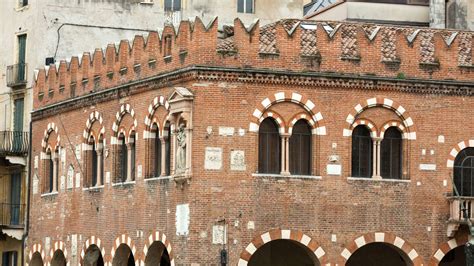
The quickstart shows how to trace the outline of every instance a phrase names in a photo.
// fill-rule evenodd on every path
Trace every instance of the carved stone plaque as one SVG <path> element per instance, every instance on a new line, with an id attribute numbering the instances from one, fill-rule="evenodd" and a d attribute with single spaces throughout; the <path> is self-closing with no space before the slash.
<path id="1" fill-rule="evenodd" d="M 231 163 L 230 161 L 231 166 L 231 170 L 240 171 L 244 171 L 246 170 L 245 157 L 245 152 L 240 150 L 233 150 L 235 151 L 231 151 Z"/>
<path id="2" fill-rule="evenodd" d="M 74 186 L 74 169 L 72 165 L 69 165 L 67 173 L 67 189 L 72 189 Z"/>
<path id="3" fill-rule="evenodd" d="M 206 147 L 205 154 L 205 169 L 212 170 L 220 170 L 222 167 L 222 148 L 220 148 Z"/>

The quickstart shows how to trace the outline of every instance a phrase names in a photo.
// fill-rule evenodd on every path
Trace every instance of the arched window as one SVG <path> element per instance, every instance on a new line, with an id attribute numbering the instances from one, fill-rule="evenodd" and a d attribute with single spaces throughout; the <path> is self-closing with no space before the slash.
<path id="1" fill-rule="evenodd" d="M 131 132 L 130 134 L 129 141 L 129 147 L 130 151 L 129 156 L 130 156 L 129 160 L 130 160 L 129 170 L 130 172 L 128 174 L 127 181 L 131 181 L 135 180 L 135 168 L 136 162 L 135 164 L 136 158 L 136 137 L 135 132 Z"/>
<path id="2" fill-rule="evenodd" d="M 302 119 L 297 122 L 293 127 L 292 134 L 289 141 L 289 147 L 290 151 L 289 160 L 290 173 L 296 175 L 311 175 L 311 167 L 312 155 L 311 129 L 307 122 Z"/>
<path id="3" fill-rule="evenodd" d="M 47 152 L 47 167 L 46 171 L 48 178 L 48 184 L 47 188 L 45 192 L 49 193 L 53 192 L 54 176 L 54 162 L 53 155 L 50 149 Z"/>
<path id="4" fill-rule="evenodd" d="M 400 131 L 395 127 L 389 127 L 385 132 L 384 137 L 381 143 L 381 174 L 382 178 L 389 179 L 401 179 L 402 173 L 402 136 Z"/>
<path id="5" fill-rule="evenodd" d="M 127 177 L 127 168 L 128 158 L 127 160 L 128 154 L 125 135 L 121 132 L 118 138 L 119 147 L 118 145 L 118 164 L 119 162 L 118 170 L 119 168 L 117 179 L 118 182 L 125 182 Z"/>
<path id="6" fill-rule="evenodd" d="M 454 183 L 458 192 L 461 196 L 465 196 L 470 197 L 474 196 L 474 148 L 470 147 L 462 150 L 456 157 L 454 163 Z"/>
<path id="7" fill-rule="evenodd" d="M 360 125 L 355 127 L 352 134 L 352 176 L 355 177 L 369 178 L 372 177 L 373 164 L 373 160 L 372 139 L 369 130 L 364 125 Z"/>
<path id="8" fill-rule="evenodd" d="M 98 176 L 98 163 L 97 150 L 97 146 L 93 137 L 91 137 L 89 144 L 90 145 L 92 146 L 91 157 L 91 176 L 92 178 L 91 183 L 92 181 L 91 186 L 95 186 L 97 184 Z"/>
<path id="9" fill-rule="evenodd" d="M 171 174 L 170 168 L 171 162 L 171 130 L 169 122 L 167 122 L 165 126 L 164 132 L 165 146 L 165 175 L 168 176 Z"/>
<path id="10" fill-rule="evenodd" d="M 154 158 L 153 163 L 154 168 L 153 171 L 153 176 L 158 178 L 161 174 L 162 170 L 162 141 L 161 137 L 159 133 L 159 129 L 155 123 L 152 128 L 152 131 L 155 135 L 154 143 L 153 148 L 153 154 Z"/>
<path id="11" fill-rule="evenodd" d="M 281 146 L 280 136 L 277 125 L 272 118 L 266 118 L 261 124 L 259 130 L 259 158 L 258 167 L 259 173 L 268 173 L 279 174 L 281 170 L 281 151 L 280 144 Z"/>

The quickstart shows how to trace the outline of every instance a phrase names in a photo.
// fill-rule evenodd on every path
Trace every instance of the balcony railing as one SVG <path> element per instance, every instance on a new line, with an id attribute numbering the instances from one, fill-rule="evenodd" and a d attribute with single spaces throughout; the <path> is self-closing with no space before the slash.
<path id="1" fill-rule="evenodd" d="M 0 226 L 5 227 L 16 227 L 21 228 L 25 226 L 25 212 L 26 206 L 27 205 L 23 204 L 0 203 Z"/>
<path id="2" fill-rule="evenodd" d="M 27 82 L 27 64 L 25 63 L 21 63 L 13 65 L 7 66 L 7 85 L 8 87 L 12 87 L 21 85 L 25 85 Z"/>
<path id="3" fill-rule="evenodd" d="M 0 155 L 6 156 L 7 155 L 20 156 L 24 156 L 28 153 L 29 143 L 28 132 L 14 131 L 0 131 Z"/>
<path id="4" fill-rule="evenodd" d="M 455 222 L 462 223 L 466 222 L 465 216 L 472 221 L 474 221 L 474 197 L 449 197 L 448 199 L 450 203 L 450 214 L 449 221 L 451 222 Z"/>

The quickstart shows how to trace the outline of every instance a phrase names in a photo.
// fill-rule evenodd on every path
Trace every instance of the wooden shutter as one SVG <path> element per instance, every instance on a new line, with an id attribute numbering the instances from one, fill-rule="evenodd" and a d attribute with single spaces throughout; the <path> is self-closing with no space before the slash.
<path id="1" fill-rule="evenodd" d="M 372 140 L 370 134 L 370 132 L 365 126 L 361 125 L 356 127 L 353 131 L 352 136 L 352 176 L 355 177 L 370 178 L 372 175 L 372 167 L 373 169 L 372 160 L 373 156 L 372 151 Z"/>
<path id="2" fill-rule="evenodd" d="M 294 125 L 292 135 L 289 141 L 289 165 L 291 174 L 300 175 L 311 175 L 311 156 L 312 152 L 311 133 L 311 128 L 305 120 L 300 120 Z"/>
<path id="3" fill-rule="evenodd" d="M 278 127 L 272 118 L 267 118 L 260 124 L 259 135 L 259 173 L 264 173 L 279 174 L 281 170 L 280 164 L 281 160 L 280 137 L 278 130 Z"/>

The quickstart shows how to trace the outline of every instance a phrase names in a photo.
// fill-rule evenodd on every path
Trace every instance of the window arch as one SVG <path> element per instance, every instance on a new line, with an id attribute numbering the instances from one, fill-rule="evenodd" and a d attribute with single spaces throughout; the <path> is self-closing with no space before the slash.
<path id="1" fill-rule="evenodd" d="M 381 174 L 382 178 L 389 179 L 401 179 L 402 175 L 402 135 L 397 127 L 389 127 L 385 132 L 383 140 L 381 142 L 381 153 L 380 157 L 381 161 Z"/>
<path id="2" fill-rule="evenodd" d="M 129 152 L 129 157 L 130 157 L 128 161 L 129 164 L 127 174 L 127 181 L 131 181 L 135 180 L 135 176 L 136 156 L 136 135 L 134 131 L 133 130 L 130 134 L 129 139 L 129 143 L 127 147 L 127 148 Z"/>
<path id="3" fill-rule="evenodd" d="M 103 135 L 100 135 L 97 140 L 92 134 L 87 141 L 87 145 L 88 149 L 86 151 L 85 156 L 86 166 L 86 170 L 85 174 L 87 175 L 84 186 L 87 187 L 102 186 L 104 183 L 104 168 L 103 145 Z"/>
<path id="4" fill-rule="evenodd" d="M 47 181 L 44 192 L 49 193 L 53 192 L 54 174 L 54 165 L 53 156 L 51 150 L 52 149 L 48 149 L 46 153 L 46 158 L 47 162 L 46 163 L 45 176 L 47 177 Z"/>
<path id="5" fill-rule="evenodd" d="M 293 127 L 292 134 L 289 140 L 289 150 L 290 148 L 289 161 L 290 173 L 297 175 L 311 175 L 312 155 L 312 139 L 311 128 L 305 119 L 299 119 Z"/>
<path id="6" fill-rule="evenodd" d="M 459 152 L 454 161 L 454 183 L 458 192 L 460 196 L 465 196 L 470 197 L 474 196 L 474 147 L 468 147 Z"/>
<path id="7" fill-rule="evenodd" d="M 368 128 L 364 125 L 360 125 L 355 127 L 352 133 L 352 177 L 359 177 L 368 178 L 372 177 L 373 171 L 373 151 L 372 146 L 373 146 L 371 134 Z"/>
<path id="8" fill-rule="evenodd" d="M 281 170 L 281 147 L 280 149 L 281 141 L 278 126 L 272 118 L 266 118 L 261 122 L 259 129 L 259 154 L 258 169 L 259 173 L 266 173 L 279 174 Z"/>
<path id="9" fill-rule="evenodd" d="M 118 162 L 117 180 L 115 181 L 120 182 L 125 182 L 127 178 L 128 155 L 126 139 L 125 134 L 121 132 L 118 137 L 118 152 L 117 156 Z"/>

